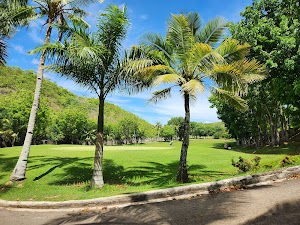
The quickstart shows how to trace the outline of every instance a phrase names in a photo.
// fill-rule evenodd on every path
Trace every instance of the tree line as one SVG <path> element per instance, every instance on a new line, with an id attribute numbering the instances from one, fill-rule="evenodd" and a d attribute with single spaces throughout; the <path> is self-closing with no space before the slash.
<path id="1" fill-rule="evenodd" d="M 49 81 L 45 79 L 40 103 L 40 107 L 37 116 L 32 144 L 49 143 L 72 144 L 94 144 L 97 125 L 96 111 L 97 105 L 97 100 L 77 96 Z M 33 87 L 36 74 L 32 71 L 23 71 L 18 68 L 4 67 L 0 67 L 0 91 L 1 95 L 0 102 L 0 147 L 5 147 L 17 145 L 22 145 L 25 139 L 27 124 L 33 96 Z M 132 114 L 110 103 L 106 103 L 105 116 L 107 122 L 104 127 L 104 140 L 110 144 L 141 142 L 147 137 L 152 138 L 156 137 L 156 129 L 154 126 Z M 127 124 L 128 129 L 122 124 Z"/>
<path id="2" fill-rule="evenodd" d="M 212 137 L 216 139 L 223 138 L 231 138 L 231 137 L 227 130 L 222 122 L 209 123 L 193 122 L 193 120 L 190 124 L 190 137 L 194 138 L 195 139 L 201 138 Z M 184 135 L 184 118 L 182 117 L 173 117 L 168 121 L 166 125 L 162 126 L 160 123 L 156 123 L 155 127 L 156 127 L 158 135 L 158 137 L 162 137 L 165 141 L 177 140 L 181 141 L 183 139 Z"/>

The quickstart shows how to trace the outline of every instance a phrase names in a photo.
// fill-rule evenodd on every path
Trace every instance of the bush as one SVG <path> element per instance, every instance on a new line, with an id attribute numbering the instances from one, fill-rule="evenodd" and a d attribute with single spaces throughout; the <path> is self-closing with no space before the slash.
<path id="1" fill-rule="evenodd" d="M 245 172 L 249 171 L 258 167 L 260 162 L 261 158 L 257 156 L 253 159 L 251 160 L 252 162 L 249 161 L 245 159 L 240 156 L 238 161 L 236 162 L 234 162 L 233 158 L 232 160 L 232 164 L 233 166 L 238 168 L 240 172 Z"/>
<path id="2" fill-rule="evenodd" d="M 286 156 L 280 163 L 280 164 L 282 167 L 294 164 L 294 160 L 293 160 Z"/>

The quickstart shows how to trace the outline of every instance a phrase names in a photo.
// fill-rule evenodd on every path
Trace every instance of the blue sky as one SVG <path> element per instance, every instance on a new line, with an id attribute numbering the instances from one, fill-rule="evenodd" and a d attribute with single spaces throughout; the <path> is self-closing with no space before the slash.
<path id="1" fill-rule="evenodd" d="M 109 4 L 115 4 L 119 6 L 126 4 L 131 25 L 130 26 L 127 37 L 123 43 L 123 48 L 129 48 L 133 45 L 138 44 L 141 36 L 146 33 L 152 32 L 159 33 L 163 35 L 165 34 L 167 20 L 173 14 L 193 11 L 199 13 L 202 19 L 204 24 L 211 19 L 220 16 L 224 18 L 228 21 L 236 22 L 241 19 L 240 12 L 244 10 L 247 5 L 251 5 L 252 0 L 231 0 L 229 1 L 221 0 L 128 0 L 105 0 L 103 4 L 98 3 L 87 7 L 86 11 L 90 13 L 90 16 L 86 18 L 92 28 L 96 25 L 96 16 Z M 126 110 L 136 114 L 151 123 L 160 122 L 164 124 L 172 117 L 179 116 L 184 116 L 183 100 L 177 91 L 172 93 L 172 97 L 155 105 L 146 103 L 150 97 L 152 91 L 147 91 L 133 96 L 125 96 L 118 93 L 112 93 L 107 99 L 107 101 L 115 104 Z M 23 69 L 37 71 L 38 57 L 33 55 L 28 55 L 27 52 L 42 44 L 45 31 L 40 27 L 44 24 L 43 20 L 32 21 L 30 27 L 26 29 L 20 29 L 9 42 L 9 54 L 8 65 L 13 66 L 17 66 Z M 207 90 L 204 94 L 199 96 L 196 102 L 192 103 L 191 112 L 191 120 L 199 122 L 213 122 L 218 121 L 216 110 L 211 108 L 207 98 L 210 96 Z M 46 73 L 45 77 L 55 82 L 59 85 L 78 95 L 89 97 L 95 97 L 94 95 L 78 85 L 75 84 L 71 81 L 54 74 Z M 53 41 L 55 39 L 53 34 Z"/>

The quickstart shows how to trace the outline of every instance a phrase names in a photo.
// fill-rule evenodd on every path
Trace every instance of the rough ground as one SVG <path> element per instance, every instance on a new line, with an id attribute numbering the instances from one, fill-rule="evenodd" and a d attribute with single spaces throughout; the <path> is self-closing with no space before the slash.
<path id="1" fill-rule="evenodd" d="M 215 194 L 211 194 L 190 199 L 163 202 L 105 210 L 91 211 L 90 209 L 74 212 L 58 210 L 53 211 L 49 210 L 22 211 L 14 210 L 0 209 L 0 225 L 57 225 L 61 224 L 68 225 L 72 224 L 107 225 L 132 225 L 137 224 L 158 225 L 228 225 L 233 225 L 237 224 L 246 225 L 300 225 L 300 179 L 294 179 L 281 182 L 276 182 L 268 185 L 230 192 L 226 192 Z"/>

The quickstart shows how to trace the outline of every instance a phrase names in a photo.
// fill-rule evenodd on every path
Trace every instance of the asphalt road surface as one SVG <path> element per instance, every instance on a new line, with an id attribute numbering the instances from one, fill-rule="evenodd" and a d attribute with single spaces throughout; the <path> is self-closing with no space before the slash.
<path id="1" fill-rule="evenodd" d="M 206 195 L 190 199 L 182 200 L 178 200 L 134 206 L 129 206 L 124 208 L 120 208 L 91 211 L 89 208 L 79 212 L 57 211 L 18 211 L 14 210 L 0 209 L 0 225 L 79 225 L 83 224 L 88 225 L 234 225 L 238 224 L 245 225 L 300 225 L 300 179 L 295 179 L 286 181 L 273 183 L 269 185 L 251 188 L 243 190 Z"/>

